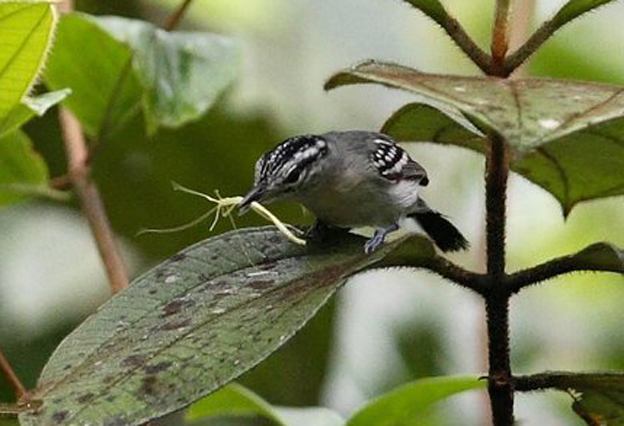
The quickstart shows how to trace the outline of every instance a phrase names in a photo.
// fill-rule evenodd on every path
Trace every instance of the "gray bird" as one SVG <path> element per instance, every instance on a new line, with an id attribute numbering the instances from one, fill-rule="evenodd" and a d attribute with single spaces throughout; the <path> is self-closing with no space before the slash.
<path id="1" fill-rule="evenodd" d="M 239 204 L 239 212 L 244 213 L 253 201 L 265 203 L 288 199 L 298 201 L 318 218 L 313 230 L 318 231 L 330 227 L 349 229 L 367 226 L 375 228 L 374 236 L 366 242 L 364 249 L 368 254 L 382 245 L 387 235 L 399 228 L 399 223 L 407 219 L 414 219 L 442 251 L 455 251 L 468 248 L 469 244 L 455 226 L 442 215 L 428 207 L 418 194 L 419 187 L 427 185 L 429 181 L 425 170 L 388 136 L 380 133 L 364 131 L 347 131 L 343 132 L 331 132 L 320 135 L 305 135 L 289 138 L 261 157 L 256 163 L 254 187 Z"/>

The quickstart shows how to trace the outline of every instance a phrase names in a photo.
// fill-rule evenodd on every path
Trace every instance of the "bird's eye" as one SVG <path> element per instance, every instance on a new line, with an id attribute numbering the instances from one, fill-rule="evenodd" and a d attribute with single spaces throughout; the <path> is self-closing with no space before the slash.
<path id="1" fill-rule="evenodd" d="M 287 175 L 284 180 L 284 183 L 290 184 L 294 184 L 295 183 L 299 180 L 301 173 L 301 169 L 300 169 L 296 167 L 291 171 Z"/>

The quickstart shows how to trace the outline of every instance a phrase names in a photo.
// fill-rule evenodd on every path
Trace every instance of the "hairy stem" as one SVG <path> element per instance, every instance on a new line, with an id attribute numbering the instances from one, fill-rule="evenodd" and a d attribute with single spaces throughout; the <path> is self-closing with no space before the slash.
<path id="1" fill-rule="evenodd" d="M 550 38 L 557 28 L 552 21 L 545 21 L 542 25 L 526 42 L 507 58 L 504 65 L 505 75 L 509 75 L 520 66 L 534 53 L 539 49 L 544 42 Z"/>
<path id="2" fill-rule="evenodd" d="M 495 14 L 493 26 L 491 48 L 492 61 L 489 74 L 497 76 L 506 77 L 504 64 L 509 45 L 509 17 L 511 6 L 511 0 L 497 0 L 496 3 Z"/>
<path id="3" fill-rule="evenodd" d="M 68 176 L 79 199 L 84 214 L 88 222 L 106 271 L 111 290 L 115 293 L 128 286 L 128 279 L 125 267 L 118 249 L 115 243 L 113 235 L 103 204 L 99 191 L 89 176 L 88 151 L 87 146 L 81 126 L 75 116 L 65 108 L 61 108 L 60 115 L 60 121 L 63 132 L 64 143 L 68 161 Z"/>
<path id="4" fill-rule="evenodd" d="M 28 392 L 4 355 L 0 349 L 0 371 L 2 371 L 13 388 L 17 398 L 19 400 L 27 396 Z"/>
<path id="5" fill-rule="evenodd" d="M 484 50 L 479 47 L 467 33 L 458 21 L 452 17 L 448 16 L 444 21 L 438 22 L 444 29 L 455 43 L 472 61 L 480 69 L 486 74 L 488 74 L 491 67 L 491 58 Z"/>
<path id="6" fill-rule="evenodd" d="M 510 363 L 509 324 L 509 303 L 510 295 L 505 284 L 505 236 L 506 214 L 506 196 L 508 172 L 507 148 L 503 139 L 497 135 L 492 135 L 490 141 L 486 169 L 486 214 L 487 276 L 490 286 L 485 297 L 488 338 L 489 384 L 488 389 L 492 412 L 492 418 L 494 426 L 510 426 L 514 423 L 513 408 L 513 387 Z"/>

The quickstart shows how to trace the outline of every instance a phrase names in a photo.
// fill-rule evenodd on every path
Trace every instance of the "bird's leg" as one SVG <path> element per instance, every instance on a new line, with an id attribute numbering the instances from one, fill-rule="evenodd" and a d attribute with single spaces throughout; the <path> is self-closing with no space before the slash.
<path id="1" fill-rule="evenodd" d="M 367 241 L 364 246 L 364 249 L 367 254 L 369 254 L 373 252 L 377 249 L 384 243 L 386 236 L 390 233 L 400 229 L 397 223 L 391 225 L 386 228 L 381 228 L 376 230 L 372 238 Z"/>

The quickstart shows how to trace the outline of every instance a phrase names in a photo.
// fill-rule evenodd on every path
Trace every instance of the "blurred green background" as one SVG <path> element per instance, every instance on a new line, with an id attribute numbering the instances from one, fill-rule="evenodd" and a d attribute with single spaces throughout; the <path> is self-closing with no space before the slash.
<path id="1" fill-rule="evenodd" d="M 171 181 L 208 193 L 218 189 L 222 195 L 240 195 L 250 187 L 255 159 L 265 150 L 290 135 L 345 129 L 378 129 L 392 112 L 411 99 L 408 94 L 363 85 L 325 94 L 321 86 L 330 73 L 366 58 L 390 60 L 431 72 L 478 74 L 476 70 L 435 26 L 403 2 L 374 0 L 195 0 L 179 29 L 211 31 L 231 35 L 241 43 L 243 65 L 236 82 L 203 119 L 176 130 L 161 130 L 149 138 L 137 116 L 99 145 L 93 160 L 94 177 L 103 195 L 107 210 L 134 277 L 187 245 L 211 235 L 205 225 L 174 234 L 136 236 L 139 229 L 172 227 L 193 219 L 210 208 L 204 201 L 172 190 Z M 240 381 L 273 403 L 285 405 L 325 405 L 347 414 L 374 395 L 414 378 L 446 374 L 479 373 L 485 370 L 485 338 L 481 300 L 426 273 L 372 272 L 356 278 L 293 340 Z M 29 387 L 34 385 L 41 367 L 60 340 L 110 295 L 88 227 L 75 202 L 67 204 L 33 200 L 0 210 L 0 346 Z M 514 371 L 524 373 L 551 370 L 595 370 L 624 369 L 624 334 L 621 330 L 623 296 L 622 277 L 586 274 L 573 276 L 523 292 L 512 304 L 512 339 Z M 578 205 L 565 222 L 555 198 L 515 175 L 510 181 L 508 251 L 510 271 L 583 248 L 596 240 L 624 245 L 624 205 L 621 197 Z M 522 72 L 527 75 L 624 83 L 624 26 L 624 4 L 616 3 L 570 25 L 545 45 Z M 410 145 L 409 150 L 428 171 L 432 182 L 423 195 L 431 205 L 451 216 L 474 246 L 470 253 L 454 255 L 452 259 L 470 268 L 483 268 L 483 158 L 471 152 L 426 144 Z M 517 396 L 517 418 L 524 424 L 583 424 L 571 414 L 566 395 L 534 395 Z M 162 23 L 178 2 L 173 0 L 78 1 L 76 9 L 95 14 L 113 14 Z M 55 177 L 65 172 L 65 161 L 55 110 L 25 127 Z M 488 41 L 493 0 L 446 0 L 445 4 L 484 46 Z M 440 424 L 483 424 L 488 415 L 484 395 L 474 394 L 447 402 L 439 412 Z M 516 40 L 547 17 L 564 1 L 516 1 L 520 24 Z M 280 205 L 274 210 L 282 217 L 299 224 L 312 221 L 295 205 Z M 0 376 L 0 401 L 12 401 L 13 395 Z M 251 216 L 236 219 L 239 227 L 262 223 Z M 215 233 L 230 229 L 232 224 L 222 220 Z"/>

